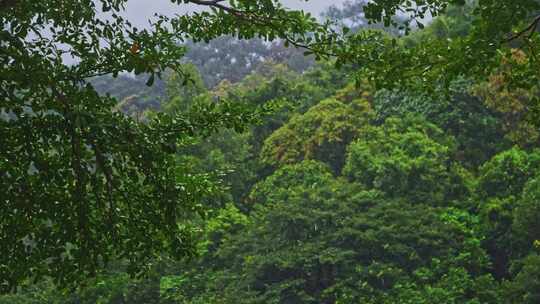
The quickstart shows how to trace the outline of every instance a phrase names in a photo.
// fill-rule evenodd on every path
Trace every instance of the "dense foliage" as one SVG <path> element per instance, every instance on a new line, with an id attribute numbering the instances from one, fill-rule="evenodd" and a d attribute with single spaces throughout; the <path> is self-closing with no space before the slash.
<path id="1" fill-rule="evenodd" d="M 114 108 L 127 109 L 125 104 L 117 105 L 116 99 L 98 94 L 91 81 L 93 77 L 104 75 L 116 77 L 121 73 L 147 74 L 146 84 L 151 86 L 156 78 L 171 72 L 184 83 L 195 82 L 182 60 L 187 48 L 178 44 L 187 41 L 207 41 L 229 34 L 243 39 L 256 38 L 267 40 L 284 39 L 293 44 L 313 32 L 325 31 L 314 18 L 299 11 L 289 11 L 276 1 L 235 1 L 226 6 L 218 1 L 174 1 L 181 5 L 192 3 L 213 9 L 174 17 L 156 15 L 149 29 L 138 29 L 122 16 L 127 0 L 75 1 L 53 0 L 47 1 L 17 0 L 0 2 L 1 71 L 0 170 L 1 201 L 0 226 L 0 291 L 10 291 L 25 280 L 49 276 L 61 285 L 74 285 L 95 275 L 113 259 L 130 260 L 128 269 L 131 274 L 141 273 L 154 257 L 165 253 L 177 258 L 194 255 L 194 239 L 196 215 L 205 213 L 200 203 L 217 188 L 208 173 L 189 172 L 188 163 L 178 157 L 180 150 L 196 139 L 226 128 L 238 130 L 258 120 L 267 107 L 256 108 L 223 100 L 219 104 L 206 99 L 189 110 L 162 113 L 142 119 L 120 113 Z M 190 99 L 200 91 L 182 89 L 183 99 Z"/>
<path id="2" fill-rule="evenodd" d="M 0 297 L 0 304 L 247 303 L 538 303 L 540 299 L 540 139 L 537 48 L 540 2 L 533 0 L 423 1 L 389 0 L 348 2 L 341 8 L 333 7 L 323 15 L 340 23 L 322 25 L 305 13 L 286 10 L 276 1 L 187 1 L 214 9 L 174 18 L 159 17 L 152 30 L 136 30 L 119 14 L 125 1 L 100 0 L 102 12 L 114 12 L 113 21 L 96 16 L 96 1 L 20 1 L 0 1 L 0 19 L 2 26 L 0 132 L 0 288 L 17 292 Z M 303 47 L 319 61 L 298 58 L 299 49 L 286 49 L 284 44 Z M 69 66 L 62 60 L 66 51 L 81 61 Z M 282 39 L 273 44 L 243 38 Z M 75 13 L 67 19 L 55 4 Z M 30 39 L 44 30 L 51 30 L 50 36 Z M 54 43 L 64 43 L 70 48 L 59 48 Z M 115 43 L 101 45 L 100 38 Z"/>

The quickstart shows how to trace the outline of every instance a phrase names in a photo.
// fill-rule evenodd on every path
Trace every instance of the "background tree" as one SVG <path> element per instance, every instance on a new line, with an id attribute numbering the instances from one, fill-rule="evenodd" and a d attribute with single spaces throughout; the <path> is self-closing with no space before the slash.
<path id="1" fill-rule="evenodd" d="M 270 165 L 277 167 L 281 165 L 297 162 L 306 159 L 314 159 L 328 163 L 335 172 L 339 172 L 344 164 L 346 146 L 360 135 L 362 127 L 369 121 L 370 113 L 370 105 L 366 99 L 358 99 L 342 102 L 335 99 L 326 99 L 311 108 L 304 114 L 293 116 L 290 121 L 267 138 L 261 152 L 263 161 Z"/>
<path id="2" fill-rule="evenodd" d="M 380 90 L 374 97 L 374 108 L 377 115 L 377 122 L 382 123 L 389 116 L 405 116 L 416 113 L 454 137 L 456 141 L 456 150 L 453 158 L 459 159 L 468 169 L 474 169 L 488 160 L 498 152 L 509 147 L 511 142 L 497 139 L 507 134 L 501 126 L 502 119 L 501 115 L 489 109 L 480 98 L 475 97 L 472 93 L 472 82 L 462 79 L 453 82 L 449 88 L 448 94 L 442 93 L 446 90 L 442 89 L 437 92 L 428 92 L 417 93 L 404 90 Z"/>
<path id="3" fill-rule="evenodd" d="M 313 161 L 305 161 L 292 165 L 286 165 L 255 187 L 252 196 L 255 206 L 249 221 L 241 233 L 233 234 L 216 250 L 213 266 L 205 268 L 202 294 L 214 296 L 223 303 L 261 303 L 266 302 L 310 303 L 364 302 L 371 303 L 389 303 L 413 301 L 428 302 L 438 299 L 445 303 L 475 301 L 496 302 L 498 298 L 497 285 L 486 271 L 489 267 L 487 256 L 476 239 L 478 226 L 476 217 L 457 210 L 433 207 L 425 203 L 388 200 L 377 190 L 362 190 L 361 186 L 349 184 L 340 179 L 336 179 L 326 165 Z M 188 296 L 187 302 L 201 298 L 201 293 L 193 293 L 190 288 L 191 278 L 179 284 L 179 293 Z"/>
<path id="4" fill-rule="evenodd" d="M 371 126 L 366 129 L 361 137 L 349 146 L 346 164 L 342 173 L 351 180 L 387 193 L 391 197 L 406 197 L 409 201 L 440 203 L 446 204 L 453 200 L 463 198 L 468 192 L 465 172 L 459 165 L 451 163 L 451 156 L 455 148 L 455 143 L 453 138 L 445 136 L 441 130 L 421 118 L 410 117 L 405 119 L 393 118 L 388 118 L 383 125 L 376 127 Z"/>

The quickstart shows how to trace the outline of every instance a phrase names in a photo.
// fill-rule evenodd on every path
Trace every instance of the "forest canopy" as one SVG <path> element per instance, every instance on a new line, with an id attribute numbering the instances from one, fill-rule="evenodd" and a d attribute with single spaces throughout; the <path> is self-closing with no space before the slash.
<path id="1" fill-rule="evenodd" d="M 540 213 L 539 196 L 540 136 L 539 63 L 536 52 L 539 44 L 540 2 L 535 0 L 448 0 L 418 1 L 398 0 L 353 1 L 330 9 L 319 19 L 305 12 L 287 9 L 279 0 L 197 0 L 171 1 L 179 6 L 194 4 L 206 9 L 172 17 L 157 14 L 148 28 L 136 28 L 123 14 L 127 0 L 0 0 L 0 250 L 0 291 L 17 293 L 0 298 L 0 303 L 533 303 L 540 300 Z"/>

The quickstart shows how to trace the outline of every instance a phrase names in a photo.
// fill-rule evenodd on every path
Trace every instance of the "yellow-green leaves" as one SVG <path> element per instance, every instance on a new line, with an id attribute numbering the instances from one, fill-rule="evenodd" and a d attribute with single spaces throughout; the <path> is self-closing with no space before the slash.
<path id="1" fill-rule="evenodd" d="M 332 99 L 325 99 L 303 114 L 292 117 L 290 121 L 267 138 L 261 153 L 264 162 L 270 165 L 278 167 L 282 165 L 296 162 L 306 159 L 316 159 L 327 163 L 338 172 L 343 164 L 345 155 L 345 149 L 348 144 L 360 135 L 363 127 L 368 123 L 371 112 L 369 103 L 364 99 L 355 99 L 349 102 Z"/>

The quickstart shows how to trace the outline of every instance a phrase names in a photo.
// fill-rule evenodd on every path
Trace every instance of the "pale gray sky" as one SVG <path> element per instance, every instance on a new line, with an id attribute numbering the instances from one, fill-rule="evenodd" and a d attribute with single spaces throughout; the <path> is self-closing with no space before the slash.
<path id="1" fill-rule="evenodd" d="M 191 5 L 181 4 L 174 4 L 169 0 L 130 0 L 128 3 L 126 15 L 133 24 L 139 27 L 144 27 L 148 24 L 148 20 L 155 12 L 171 16 L 178 13 L 189 11 Z M 330 5 L 334 4 L 338 5 L 344 2 L 346 0 L 310 0 L 306 2 L 305 0 L 280 0 L 287 7 L 293 9 L 300 9 L 311 12 L 314 16 L 318 17 L 321 12 Z"/>

